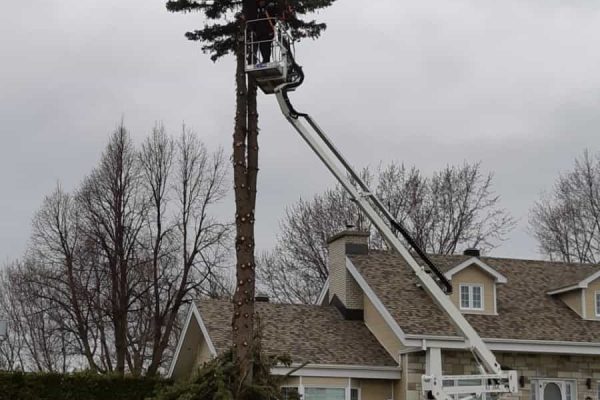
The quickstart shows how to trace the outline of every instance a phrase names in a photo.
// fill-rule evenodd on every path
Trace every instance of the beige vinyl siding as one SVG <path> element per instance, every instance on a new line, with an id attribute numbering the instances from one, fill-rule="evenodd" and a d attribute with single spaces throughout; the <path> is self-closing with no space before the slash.
<path id="1" fill-rule="evenodd" d="M 581 298 L 583 291 L 580 289 L 564 293 L 560 295 L 561 300 L 566 304 L 574 311 L 579 315 L 583 317 L 582 302 L 582 298 Z"/>
<path id="2" fill-rule="evenodd" d="M 341 378 L 319 377 L 302 377 L 302 383 L 304 386 L 319 387 L 344 387 L 348 386 L 348 378 Z"/>
<path id="3" fill-rule="evenodd" d="M 196 367 L 197 366 L 201 365 L 209 361 L 213 358 L 211 353 L 209 347 L 204 338 L 203 338 L 199 346 L 195 363 Z"/>
<path id="4" fill-rule="evenodd" d="M 364 321 L 366 326 L 373 334 L 378 341 L 392 357 L 393 359 L 397 361 L 399 352 L 403 347 L 400 341 L 366 295 L 365 294 L 363 303 L 364 305 Z"/>
<path id="5" fill-rule="evenodd" d="M 484 307 L 482 311 L 472 310 L 466 310 L 464 312 L 486 314 L 495 314 L 495 306 L 494 289 L 495 281 L 493 277 L 476 265 L 472 265 L 453 275 L 451 281 L 453 287 L 453 291 L 451 298 L 456 306 L 460 308 L 460 284 L 472 284 L 481 285 L 483 288 L 483 294 L 482 298 Z"/>
<path id="6" fill-rule="evenodd" d="M 200 327 L 194 316 L 192 316 L 187 330 L 181 334 L 184 335 L 179 354 L 171 377 L 176 380 L 184 380 L 189 378 L 198 365 L 206 361 L 211 357 L 210 352 L 202 334 Z"/>
<path id="7" fill-rule="evenodd" d="M 385 400 L 392 399 L 394 395 L 393 392 L 394 385 L 394 381 L 378 380 L 369 380 L 361 379 L 359 386 L 361 393 L 361 400 Z"/>
<path id="8" fill-rule="evenodd" d="M 596 292 L 600 291 L 600 279 L 597 279 L 589 284 L 588 287 L 584 290 L 585 296 L 586 318 L 589 319 L 600 319 L 600 317 L 596 317 L 596 302 L 595 300 Z"/>
<path id="9" fill-rule="evenodd" d="M 288 377 L 281 386 L 284 387 L 298 387 L 300 383 L 300 378 L 298 377 Z"/>

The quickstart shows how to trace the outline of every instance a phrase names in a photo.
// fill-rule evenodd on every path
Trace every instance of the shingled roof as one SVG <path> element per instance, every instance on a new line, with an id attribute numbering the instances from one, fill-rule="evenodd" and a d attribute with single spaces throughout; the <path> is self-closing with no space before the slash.
<path id="1" fill-rule="evenodd" d="M 259 302 L 256 305 L 256 310 L 261 319 L 263 347 L 269 354 L 289 354 L 294 362 L 316 364 L 375 366 L 397 366 L 396 362 L 381 346 L 362 321 L 346 321 L 334 306 L 276 304 Z M 219 353 L 229 348 L 231 344 L 231 325 L 232 305 L 229 301 L 211 300 L 197 301 L 197 306 L 212 342 Z"/>
<path id="2" fill-rule="evenodd" d="M 599 266 L 538 261 L 480 257 L 481 260 L 507 278 L 508 283 L 497 285 L 497 315 L 485 315 L 467 314 L 466 318 L 483 338 L 585 342 L 600 342 L 600 321 L 585 320 L 573 311 L 556 296 L 549 296 L 547 292 L 589 275 L 600 270 Z M 367 255 L 349 255 L 351 260 L 365 280 L 405 333 L 442 336 L 457 336 L 457 332 L 450 323 L 448 319 L 423 289 L 417 286 L 417 280 L 411 270 L 402 257 L 386 252 L 372 252 Z M 432 255 L 432 260 L 443 272 L 471 258 L 463 255 L 442 256 Z"/>

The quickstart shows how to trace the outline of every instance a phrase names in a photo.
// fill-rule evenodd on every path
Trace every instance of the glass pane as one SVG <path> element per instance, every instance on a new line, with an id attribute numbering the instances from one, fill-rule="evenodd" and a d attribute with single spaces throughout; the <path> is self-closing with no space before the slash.
<path id="1" fill-rule="evenodd" d="M 548 383 L 545 387 L 544 389 L 543 400 L 563 400 L 560 388 L 557 384 L 553 383 Z"/>
<path id="2" fill-rule="evenodd" d="M 596 315 L 600 315 L 600 293 L 596 293 Z"/>
<path id="3" fill-rule="evenodd" d="M 472 287 L 473 295 L 473 308 L 477 309 L 482 308 L 481 292 L 482 288 L 478 286 L 474 286 Z"/>
<path id="4" fill-rule="evenodd" d="M 305 388 L 305 393 L 304 400 L 345 400 L 345 389 L 341 388 Z"/>
<path id="5" fill-rule="evenodd" d="M 359 396 L 358 389 L 351 389 L 351 400 L 359 400 Z"/>
<path id="6" fill-rule="evenodd" d="M 460 292 L 461 308 L 469 308 L 469 287 L 467 286 L 460 286 Z"/>

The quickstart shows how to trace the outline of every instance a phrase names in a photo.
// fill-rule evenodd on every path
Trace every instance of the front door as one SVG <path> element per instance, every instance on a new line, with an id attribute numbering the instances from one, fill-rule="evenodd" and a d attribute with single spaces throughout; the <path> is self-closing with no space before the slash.
<path id="1" fill-rule="evenodd" d="M 537 400 L 575 400 L 575 382 L 568 380 L 542 379 L 536 379 L 532 381 L 532 388 L 533 394 L 532 399 Z"/>

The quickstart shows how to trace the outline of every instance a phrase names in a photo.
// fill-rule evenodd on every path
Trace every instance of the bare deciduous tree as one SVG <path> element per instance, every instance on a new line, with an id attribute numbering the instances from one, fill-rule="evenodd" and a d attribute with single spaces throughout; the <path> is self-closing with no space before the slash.
<path id="1" fill-rule="evenodd" d="M 586 150 L 581 157 L 576 160 L 573 170 L 559 176 L 552 192 L 543 196 L 541 200 L 535 203 L 530 215 L 530 226 L 534 236 L 538 240 L 540 252 L 553 260 L 572 262 L 597 263 L 600 259 L 600 155 L 593 156 Z"/>
<path id="2" fill-rule="evenodd" d="M 85 217 L 85 234 L 98 244 L 107 267 L 109 282 L 107 293 L 110 306 L 108 312 L 114 333 L 115 363 L 115 371 L 121 374 L 125 372 L 127 354 L 129 311 L 139 278 L 145 276 L 136 270 L 140 265 L 136 255 L 138 238 L 146 217 L 147 205 L 139 187 L 141 177 L 139 165 L 136 158 L 136 152 L 130 137 L 122 123 L 111 137 L 99 165 L 85 181 L 79 194 L 79 198 Z"/>
<path id="3" fill-rule="evenodd" d="M 459 167 L 448 166 L 427 179 L 415 168 L 407 168 L 403 165 L 394 163 L 378 169 L 376 180 L 367 169 L 362 174 L 366 181 L 375 180 L 376 193 L 397 220 L 404 225 L 422 249 L 431 253 L 451 254 L 468 247 L 477 247 L 485 251 L 494 247 L 514 225 L 514 220 L 499 205 L 499 197 L 492 192 L 492 174 L 485 175 L 481 172 L 480 163 L 466 164 Z M 261 256 L 261 280 L 271 294 L 280 301 L 310 303 L 315 301 L 328 275 L 326 239 L 350 225 L 361 230 L 371 231 L 372 247 L 385 248 L 383 241 L 363 214 L 349 197 L 343 188 L 337 187 L 315 196 L 311 201 L 300 200 L 286 210 L 286 214 L 280 224 L 280 232 L 275 249 Z"/>
<path id="4" fill-rule="evenodd" d="M 138 152 L 125 129 L 122 124 L 111 137 L 99 164 L 72 196 L 59 186 L 46 198 L 34 218 L 32 238 L 25 262 L 13 263 L 0 280 L 2 292 L 0 307 L 11 320 L 11 342 L 23 350 L 16 353 L 5 346 L 0 346 L 0 360 L 9 368 L 46 371 L 56 371 L 83 367 L 99 373 L 112 372 L 154 375 L 159 372 L 172 352 L 180 326 L 184 306 L 200 296 L 226 293 L 229 284 L 221 281 L 227 273 L 223 269 L 228 261 L 231 224 L 221 222 L 212 215 L 213 206 L 224 198 L 227 167 L 222 151 L 210 152 L 197 137 L 185 129 L 178 140 L 172 140 L 158 124 Z"/>

